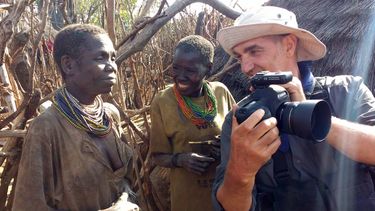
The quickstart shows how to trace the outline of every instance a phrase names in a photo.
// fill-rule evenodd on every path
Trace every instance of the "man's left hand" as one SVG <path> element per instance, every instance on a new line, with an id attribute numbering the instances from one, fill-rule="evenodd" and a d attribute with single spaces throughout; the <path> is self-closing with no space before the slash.
<path id="1" fill-rule="evenodd" d="M 297 77 L 293 77 L 292 81 L 289 82 L 285 84 L 279 85 L 285 88 L 288 92 L 290 96 L 291 100 L 291 101 L 296 102 L 305 101 L 306 99 L 303 89 L 302 83 L 301 82 Z"/>

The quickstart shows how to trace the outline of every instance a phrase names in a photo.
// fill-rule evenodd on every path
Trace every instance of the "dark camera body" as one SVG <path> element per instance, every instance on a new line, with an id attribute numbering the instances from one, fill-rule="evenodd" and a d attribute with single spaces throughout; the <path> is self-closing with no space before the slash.
<path id="1" fill-rule="evenodd" d="M 251 79 L 252 86 L 256 89 L 253 93 L 243 99 L 239 104 L 240 108 L 236 110 L 235 116 L 238 122 L 241 123 L 247 119 L 252 113 L 259 109 L 263 109 L 265 114 L 262 120 L 272 117 L 276 118 L 278 123 L 277 125 L 280 131 L 307 139 L 319 142 L 325 139 L 329 131 L 331 124 L 331 111 L 328 103 L 323 100 L 307 100 L 303 102 L 290 102 L 290 98 L 288 93 L 282 86 L 274 86 L 270 87 L 271 84 L 284 84 L 292 80 L 292 72 L 286 72 L 272 73 L 264 71 L 257 74 Z"/>
<path id="2" fill-rule="evenodd" d="M 285 84 L 291 81 L 293 77 L 292 73 L 290 72 L 275 72 L 263 71 L 258 73 L 253 77 L 251 79 L 251 85 L 255 88 L 265 88 L 272 84 Z"/>

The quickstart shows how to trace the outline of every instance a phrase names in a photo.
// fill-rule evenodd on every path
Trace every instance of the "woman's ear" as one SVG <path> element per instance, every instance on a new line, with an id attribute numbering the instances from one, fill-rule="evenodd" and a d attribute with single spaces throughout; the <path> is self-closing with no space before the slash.
<path id="1" fill-rule="evenodd" d="M 208 70 L 206 74 L 206 76 L 210 76 L 214 73 L 212 72 L 213 70 L 212 71 L 213 64 L 214 63 L 210 62 L 207 64 Z"/>
<path id="2" fill-rule="evenodd" d="M 75 60 L 70 57 L 71 56 L 65 55 L 61 57 L 61 63 L 62 73 L 63 71 L 65 75 L 68 76 L 72 75 L 74 71 L 72 70 L 75 68 L 73 68 L 75 64 Z"/>
<path id="3" fill-rule="evenodd" d="M 213 64 L 213 62 L 209 62 L 208 65 L 208 67 L 211 71 Z"/>

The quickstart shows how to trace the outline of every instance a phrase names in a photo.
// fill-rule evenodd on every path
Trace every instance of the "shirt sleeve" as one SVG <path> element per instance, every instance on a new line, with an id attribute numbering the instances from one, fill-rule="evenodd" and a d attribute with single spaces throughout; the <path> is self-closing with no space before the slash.
<path id="1" fill-rule="evenodd" d="M 363 81 L 360 77 L 358 80 L 359 86 L 357 94 L 354 96 L 357 96 L 357 108 L 359 112 L 360 112 L 356 121 L 363 124 L 371 125 L 375 125 L 375 99 L 372 93 L 369 89 L 363 82 Z"/>
<path id="2" fill-rule="evenodd" d="M 226 168 L 229 157 L 230 147 L 231 122 L 232 118 L 232 112 L 229 112 L 226 116 L 225 120 L 222 127 L 221 137 L 221 161 L 219 165 L 217 166 L 216 171 L 215 179 L 213 184 L 212 193 L 212 198 L 213 206 L 215 211 L 220 211 L 224 210 L 220 203 L 218 201 L 216 197 L 216 194 L 218 189 L 222 183 L 224 179 L 225 170 Z"/>
<path id="3" fill-rule="evenodd" d="M 41 119 L 35 119 L 32 123 L 27 133 L 23 147 L 21 158 L 19 166 L 19 170 L 16 185 L 15 195 L 12 210 L 53 210 L 54 200 L 53 194 L 54 192 L 53 177 L 54 179 L 53 167 L 52 146 L 50 140 L 51 138 L 48 133 L 48 122 L 42 121 L 38 121 Z"/>
<path id="4" fill-rule="evenodd" d="M 375 99 L 372 93 L 369 89 L 364 83 L 362 78 L 357 76 L 337 76 L 332 78 L 331 84 L 328 90 L 330 99 L 334 110 L 335 115 L 340 118 L 350 121 L 370 125 L 375 125 Z"/>

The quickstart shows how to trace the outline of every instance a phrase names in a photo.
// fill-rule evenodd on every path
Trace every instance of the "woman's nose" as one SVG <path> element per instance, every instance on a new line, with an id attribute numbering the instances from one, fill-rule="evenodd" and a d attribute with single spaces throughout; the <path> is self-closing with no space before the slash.
<path id="1" fill-rule="evenodd" d="M 106 65 L 104 70 L 107 72 L 117 72 L 117 64 L 114 62 L 110 62 L 107 64 Z"/>

